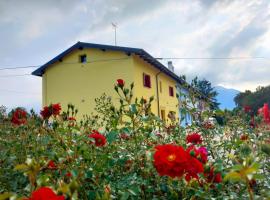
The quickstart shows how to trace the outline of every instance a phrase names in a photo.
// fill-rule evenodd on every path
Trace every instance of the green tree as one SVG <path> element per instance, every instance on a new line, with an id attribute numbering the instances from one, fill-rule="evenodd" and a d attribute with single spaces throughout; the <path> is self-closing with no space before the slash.
<path id="1" fill-rule="evenodd" d="M 239 93 L 234 99 L 235 102 L 238 108 L 240 108 L 246 106 L 250 106 L 254 114 L 255 113 L 258 111 L 259 107 L 260 108 L 266 103 L 270 104 L 270 85 L 265 87 L 260 87 L 262 86 L 257 87 L 256 91 L 252 92 L 249 90 L 247 90 L 244 92 Z"/>
<path id="2" fill-rule="evenodd" d="M 211 109 L 214 110 L 219 108 L 219 104 L 221 103 L 218 103 L 216 98 L 218 94 L 218 92 L 212 87 L 211 82 L 205 79 L 199 80 L 197 76 L 192 80 L 191 85 L 191 86 L 197 90 L 211 101 L 210 106 Z"/>

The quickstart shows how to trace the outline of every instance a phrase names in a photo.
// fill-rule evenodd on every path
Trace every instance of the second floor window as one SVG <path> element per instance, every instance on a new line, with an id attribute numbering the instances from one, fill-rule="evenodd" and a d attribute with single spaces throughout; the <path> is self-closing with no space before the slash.
<path id="1" fill-rule="evenodd" d="M 146 87 L 151 88 L 151 79 L 150 75 L 143 73 L 143 85 Z"/>
<path id="2" fill-rule="evenodd" d="M 85 55 L 80 55 L 79 58 L 79 62 L 82 63 L 86 63 L 87 61 L 87 56 Z"/>
<path id="3" fill-rule="evenodd" d="M 174 91 L 173 87 L 169 86 L 169 96 L 175 97 L 174 96 Z"/>

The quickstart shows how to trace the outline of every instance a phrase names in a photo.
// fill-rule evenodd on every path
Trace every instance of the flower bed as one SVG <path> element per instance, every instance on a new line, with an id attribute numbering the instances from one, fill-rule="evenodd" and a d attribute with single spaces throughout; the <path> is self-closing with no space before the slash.
<path id="1" fill-rule="evenodd" d="M 201 114 L 206 120 L 200 124 L 183 127 L 178 126 L 176 121 L 171 122 L 170 127 L 150 112 L 153 98 L 148 99 L 134 100 L 132 96 L 133 83 L 128 88 L 124 81 L 118 80 L 114 87 L 120 98 L 120 104 L 117 108 L 105 94 L 97 100 L 97 115 L 90 116 L 80 121 L 76 120 L 77 111 L 73 105 L 68 105 L 68 110 L 61 112 L 61 104 L 53 104 L 43 109 L 40 116 L 34 113 L 28 114 L 21 110 L 15 110 L 14 114 L 0 123 L 0 194 L 0 199 L 46 199 L 50 200 L 57 199 L 185 199 L 263 199 L 269 198 L 270 183 L 269 178 L 269 157 L 270 153 L 269 140 L 269 132 L 258 128 L 252 128 L 244 119 L 244 113 L 237 114 L 225 113 L 226 124 L 222 126 L 208 122 L 207 119 L 214 114 L 210 112 Z"/>

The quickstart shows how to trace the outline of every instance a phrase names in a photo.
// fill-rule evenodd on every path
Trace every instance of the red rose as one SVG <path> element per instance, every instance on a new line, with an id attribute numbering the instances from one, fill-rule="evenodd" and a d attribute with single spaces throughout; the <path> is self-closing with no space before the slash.
<path id="1" fill-rule="evenodd" d="M 186 175 L 185 177 L 186 181 L 190 181 L 192 177 L 193 178 L 198 179 L 198 175 L 199 173 L 203 173 L 204 170 L 203 165 L 199 160 L 195 158 L 190 156 L 188 162 L 188 166 L 186 168 Z"/>
<path id="2" fill-rule="evenodd" d="M 125 83 L 124 80 L 120 79 L 117 79 L 117 85 L 121 87 L 123 87 Z"/>
<path id="3" fill-rule="evenodd" d="M 104 146 L 106 143 L 106 137 L 98 132 L 99 131 L 93 130 L 92 133 L 87 137 L 95 139 L 95 145 L 98 146 Z"/>
<path id="4" fill-rule="evenodd" d="M 187 143 L 197 144 L 201 144 L 202 142 L 202 140 L 201 135 L 200 135 L 197 133 L 192 133 L 194 134 L 187 135 L 186 139 Z"/>
<path id="5" fill-rule="evenodd" d="M 58 104 L 52 104 L 52 114 L 55 115 L 59 115 L 61 110 L 61 106 L 58 102 Z"/>
<path id="6" fill-rule="evenodd" d="M 156 151 L 154 155 L 154 165 L 156 169 L 160 176 L 164 176 L 164 175 L 172 177 L 182 177 L 185 172 L 185 170 L 187 166 L 187 161 L 189 160 L 189 156 L 181 146 L 178 146 L 170 144 L 165 144 L 167 145 L 160 145 L 156 146 Z"/>
<path id="7" fill-rule="evenodd" d="M 59 103 L 57 104 L 52 104 L 49 106 L 45 106 L 41 111 L 40 113 L 43 118 L 44 119 L 48 119 L 53 115 L 55 116 L 60 114 L 61 109 L 61 105 Z"/>
<path id="8" fill-rule="evenodd" d="M 218 183 L 222 182 L 222 177 L 220 173 L 216 173 L 213 166 L 212 168 L 211 166 L 209 173 L 204 173 L 204 175 L 209 183 Z"/>
<path id="9" fill-rule="evenodd" d="M 31 197 L 25 200 L 65 200 L 65 197 L 61 195 L 62 196 L 57 196 L 54 192 L 53 190 L 48 187 L 42 187 L 37 190 L 33 191 Z"/>
<path id="10" fill-rule="evenodd" d="M 46 106 L 42 109 L 44 110 L 41 110 L 40 115 L 44 118 L 42 119 L 46 119 L 50 118 L 51 114 L 50 110 L 48 106 Z"/>
<path id="11" fill-rule="evenodd" d="M 53 160 L 50 160 L 47 166 L 49 170 L 50 169 L 57 169 L 57 167 L 54 162 Z"/>
<path id="12" fill-rule="evenodd" d="M 14 125 L 21 125 L 26 123 L 27 121 L 27 112 L 23 110 L 18 108 L 19 109 L 16 109 L 13 113 L 11 121 Z"/>
<path id="13" fill-rule="evenodd" d="M 208 154 L 207 149 L 204 147 L 196 148 L 195 146 L 191 146 L 186 150 L 189 154 L 193 154 L 191 153 L 195 154 L 192 156 L 196 158 L 204 164 L 207 162 Z"/>

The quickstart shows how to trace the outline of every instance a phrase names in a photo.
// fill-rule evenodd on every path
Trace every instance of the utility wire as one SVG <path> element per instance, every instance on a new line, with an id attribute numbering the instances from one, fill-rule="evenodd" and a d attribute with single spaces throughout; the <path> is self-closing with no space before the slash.
<path id="1" fill-rule="evenodd" d="M 21 94 L 37 95 L 42 95 L 38 93 L 31 93 L 22 91 L 8 90 L 4 89 L 0 89 L 1 92 L 7 92 Z"/>
<path id="2" fill-rule="evenodd" d="M 37 68 L 40 66 L 24 66 L 20 67 L 8 67 L 0 68 L 0 72 L 2 70 L 9 70 L 18 69 L 31 68 Z"/>
<path id="3" fill-rule="evenodd" d="M 239 60 L 256 59 L 265 59 L 269 60 L 270 58 L 264 57 L 158 57 L 154 59 L 161 60 L 172 60 L 176 59 L 183 60 Z"/>
<path id="4" fill-rule="evenodd" d="M 261 59 L 270 60 L 270 58 L 264 57 L 157 57 L 154 59 L 159 60 L 240 60 L 257 59 Z M 81 64 L 93 63 L 100 62 L 114 61 L 123 60 L 129 59 L 131 57 L 122 57 L 124 58 L 119 58 L 103 59 L 99 59 L 86 62 Z M 37 68 L 41 66 L 39 65 L 35 65 L 37 66 L 32 65 L 34 66 L 30 66 L 12 67 L 6 67 L 0 68 L 0 71 L 5 70 L 12 70 L 30 68 Z M 61 64 L 76 64 L 79 62 L 61 62 Z"/>
<path id="5" fill-rule="evenodd" d="M 0 75 L 0 78 L 6 78 L 11 77 L 15 77 L 28 76 L 32 74 L 15 74 L 13 75 Z"/>

